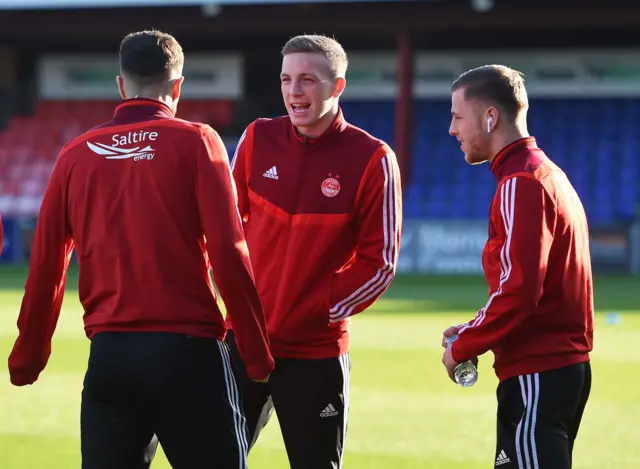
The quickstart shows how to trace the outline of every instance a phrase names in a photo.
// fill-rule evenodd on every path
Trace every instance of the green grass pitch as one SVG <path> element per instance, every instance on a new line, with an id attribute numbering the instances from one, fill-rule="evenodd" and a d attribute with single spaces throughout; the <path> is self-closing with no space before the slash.
<path id="1" fill-rule="evenodd" d="M 352 320 L 352 350 L 351 407 L 344 468 L 349 469 L 476 469 L 493 467 L 495 428 L 495 387 L 497 382 L 491 366 L 493 357 L 489 354 L 480 359 L 480 381 L 472 388 L 464 389 L 448 381 L 441 363 L 440 333 L 448 326 L 468 320 L 486 301 L 486 288 L 481 278 L 453 277 L 398 277 L 389 291 L 372 309 Z M 34 386 L 19 388 L 11 387 L 6 369 L 6 359 L 16 336 L 15 323 L 20 304 L 26 269 L 2 267 L 0 273 L 0 469 L 67 469 L 80 467 L 79 442 L 79 410 L 81 386 L 86 365 L 89 341 L 83 335 L 75 278 L 71 278 L 48 367 Z M 574 467 L 580 469 L 640 469 L 640 454 L 636 452 L 640 404 L 640 280 L 621 277 L 597 277 L 596 282 L 597 329 L 592 360 L 594 385 L 575 450 Z M 289 467 L 275 418 L 266 428 L 250 456 L 249 467 L 253 469 L 275 469 Z M 160 449 L 152 468 L 165 469 L 170 468 Z M 614 325 L 606 319 L 609 312 L 620 312 L 620 322 Z"/>

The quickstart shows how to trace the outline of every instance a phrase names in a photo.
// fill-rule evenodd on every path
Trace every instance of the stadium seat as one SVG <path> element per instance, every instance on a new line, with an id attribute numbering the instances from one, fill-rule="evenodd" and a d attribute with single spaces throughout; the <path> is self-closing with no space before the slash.
<path id="1" fill-rule="evenodd" d="M 634 128 L 640 116 L 640 99 L 532 99 L 529 120 L 530 132 L 537 137 L 539 145 L 564 169 L 583 201 L 592 226 L 626 223 L 636 215 L 640 197 L 640 136 Z M 485 218 L 495 187 L 495 181 L 487 165 L 472 168 L 465 164 L 457 141 L 448 135 L 450 120 L 450 102 L 444 100 L 422 100 L 414 102 L 414 134 L 411 182 L 405 189 L 405 218 Z M 7 129 L 0 134 L 0 209 L 3 213 L 27 211 L 36 213 L 53 163 L 62 145 L 82 132 L 110 118 L 117 103 L 113 101 L 40 101 L 33 116 L 14 118 Z M 389 101 L 352 101 L 341 103 L 347 120 L 394 145 L 394 103 Z M 178 118 L 209 123 L 216 128 L 224 128 L 232 119 L 235 103 L 225 100 L 183 100 L 179 105 Z M 228 151 L 231 156 L 234 150 L 231 146 Z"/>
<path id="2" fill-rule="evenodd" d="M 640 116 L 640 99 L 531 99 L 529 117 L 529 131 L 537 137 L 538 143 L 565 171 L 581 197 L 592 226 L 626 223 L 635 216 L 640 199 L 640 136 L 634 128 Z M 487 166 L 472 169 L 464 163 L 456 140 L 448 135 L 450 120 L 450 102 L 446 100 L 422 100 L 414 103 L 415 121 L 411 184 L 405 191 L 405 218 L 485 218 L 496 183 Z M 348 120 L 393 144 L 394 115 L 393 102 L 357 102 L 344 102 L 342 106 Z"/>
<path id="3" fill-rule="evenodd" d="M 83 132 L 110 119 L 118 102 L 111 100 L 42 100 L 37 103 L 33 115 L 28 117 L 14 117 L 4 131 L 0 133 L 0 211 L 4 214 L 33 215 L 37 214 L 46 185 L 49 178 L 56 158 L 62 146 Z M 180 104 L 177 117 L 207 123 L 218 129 L 226 127 L 232 120 L 234 109 L 234 102 L 229 100 L 182 100 Z"/>

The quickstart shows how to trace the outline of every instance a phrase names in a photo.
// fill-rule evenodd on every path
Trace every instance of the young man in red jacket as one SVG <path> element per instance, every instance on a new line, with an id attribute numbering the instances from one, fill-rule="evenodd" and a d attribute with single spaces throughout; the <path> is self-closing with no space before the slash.
<path id="1" fill-rule="evenodd" d="M 225 337 L 226 329 L 209 273 L 209 266 L 233 324 L 249 378 L 264 382 L 274 367 L 266 336 L 266 326 L 237 209 L 228 157 L 219 135 L 208 126 L 174 118 L 180 94 L 184 58 L 181 46 L 172 36 L 154 30 L 127 35 L 121 43 L 118 85 L 124 102 L 118 106 L 112 120 L 68 143 L 61 152 L 43 199 L 36 230 L 29 275 L 18 321 L 19 335 L 9 359 L 10 381 L 18 387 L 34 383 L 46 365 L 51 351 L 51 340 L 61 308 L 71 250 L 76 249 L 79 263 L 79 297 L 83 306 L 86 335 L 91 339 L 90 357 L 82 395 L 81 418 L 82 468 L 87 469 L 126 469 L 149 468 L 159 439 L 173 468 L 215 467 L 231 469 L 246 468 L 246 431 Z"/>
<path id="2" fill-rule="evenodd" d="M 528 100 L 521 73 L 506 67 L 492 65 L 469 70 L 453 83 L 451 135 L 457 138 L 469 164 L 488 162 L 498 185 L 490 211 L 489 235 L 482 259 L 490 294 L 488 302 L 469 323 L 447 329 L 445 337 L 457 332 L 460 336 L 444 353 L 443 362 L 451 378 L 458 363 L 472 360 L 490 350 L 495 354 L 495 371 L 500 381 L 497 392 L 498 404 L 498 427 L 495 465 L 504 468 L 570 469 L 573 446 L 591 388 L 590 353 L 593 343 L 594 304 L 587 219 L 581 201 L 563 171 L 547 157 L 527 131 L 526 118 Z"/>
<path id="3" fill-rule="evenodd" d="M 238 146 L 232 165 L 238 193 L 238 201 L 258 288 L 264 305 L 270 342 L 276 365 L 268 385 L 252 383 L 239 373 L 243 388 L 243 400 L 252 445 L 275 407 L 292 469 L 341 467 L 342 463 L 349 405 L 349 319 L 363 311 L 383 293 L 394 278 L 400 243 L 402 204 L 400 177 L 395 155 L 387 144 L 345 121 L 337 102 L 346 85 L 347 57 L 339 42 L 323 36 L 298 36 L 288 41 L 283 50 L 281 88 L 288 115 L 273 119 L 259 119 L 248 126 Z M 238 370 L 242 370 L 241 359 L 235 354 Z M 228 340 L 234 350 L 232 334 Z"/>

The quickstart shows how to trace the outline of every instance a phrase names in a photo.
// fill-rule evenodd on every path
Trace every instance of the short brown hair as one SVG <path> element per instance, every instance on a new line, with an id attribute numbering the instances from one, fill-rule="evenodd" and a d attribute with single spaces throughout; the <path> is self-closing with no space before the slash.
<path id="1" fill-rule="evenodd" d="M 528 99 L 524 81 L 524 74 L 518 71 L 502 65 L 485 65 L 467 71 L 457 78 L 452 85 L 452 92 L 464 88 L 464 99 L 478 99 L 495 105 L 500 108 L 511 117 L 515 118 L 521 111 L 528 109 Z"/>
<path id="2" fill-rule="evenodd" d="M 323 35 L 298 35 L 288 40 L 282 49 L 282 55 L 284 56 L 295 53 L 321 53 L 328 59 L 333 76 L 333 78 L 345 76 L 348 66 L 348 58 L 346 53 L 341 44 L 334 39 Z"/>
<path id="3" fill-rule="evenodd" d="M 147 30 L 128 34 L 120 43 L 119 58 L 121 73 L 131 79 L 137 84 L 145 86 L 153 84 L 161 84 L 170 79 L 171 75 L 177 71 L 180 72 L 184 64 L 184 54 L 181 46 L 175 38 L 169 34 L 156 30 Z"/>

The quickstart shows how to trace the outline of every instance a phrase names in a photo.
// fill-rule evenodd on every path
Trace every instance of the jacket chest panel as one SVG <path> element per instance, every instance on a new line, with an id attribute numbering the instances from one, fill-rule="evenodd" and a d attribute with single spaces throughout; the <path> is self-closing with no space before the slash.
<path id="1" fill-rule="evenodd" d="M 353 209 L 354 203 L 362 175 L 362 169 L 356 168 L 350 162 L 349 155 L 305 148 L 301 144 L 299 151 L 291 154 L 290 148 L 286 151 L 267 151 L 255 149 L 253 155 L 249 186 L 256 194 L 291 214 L 333 214 L 350 213 Z"/>

